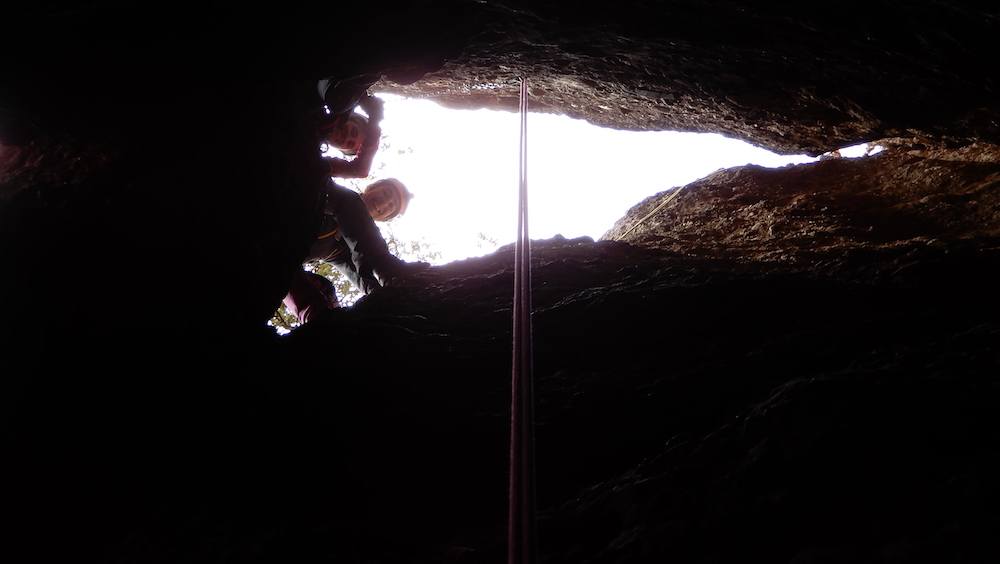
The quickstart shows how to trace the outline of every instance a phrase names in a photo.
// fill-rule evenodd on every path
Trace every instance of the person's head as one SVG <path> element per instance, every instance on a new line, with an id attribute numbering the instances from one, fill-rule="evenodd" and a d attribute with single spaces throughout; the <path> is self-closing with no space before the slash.
<path id="1" fill-rule="evenodd" d="M 412 196 L 405 186 L 397 179 L 389 178 L 374 182 L 366 187 L 361 194 L 363 200 L 372 218 L 378 221 L 388 221 L 404 213 Z"/>
<path id="2" fill-rule="evenodd" d="M 358 113 L 350 112 L 339 116 L 325 128 L 321 132 L 325 142 L 330 146 L 337 149 L 346 155 L 351 156 L 358 154 L 364 141 L 367 128 L 367 119 Z"/>

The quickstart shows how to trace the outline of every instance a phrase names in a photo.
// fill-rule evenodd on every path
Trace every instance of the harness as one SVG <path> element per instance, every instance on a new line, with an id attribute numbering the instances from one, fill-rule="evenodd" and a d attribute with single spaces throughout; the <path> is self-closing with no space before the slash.
<path id="1" fill-rule="evenodd" d="M 322 257 L 317 257 L 313 260 L 320 260 L 328 262 L 334 262 L 338 259 L 342 259 L 348 254 L 348 250 L 340 232 L 339 225 L 336 219 L 330 214 L 325 212 L 328 196 L 324 190 L 321 194 L 319 202 L 319 208 L 321 216 L 319 229 L 315 241 L 323 241 L 333 239 L 341 243 L 335 245 L 328 254 Z"/>
<path id="2" fill-rule="evenodd" d="M 321 234 L 317 236 L 317 240 L 323 240 L 331 237 L 335 237 L 339 239 L 339 226 L 327 232 Z"/>

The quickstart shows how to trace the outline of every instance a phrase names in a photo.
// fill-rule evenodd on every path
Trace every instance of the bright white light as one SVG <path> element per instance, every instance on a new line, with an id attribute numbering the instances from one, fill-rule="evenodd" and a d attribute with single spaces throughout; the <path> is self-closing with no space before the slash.
<path id="1" fill-rule="evenodd" d="M 464 111 L 448 110 L 428 101 L 407 99 L 387 94 L 378 94 L 386 101 L 382 137 L 390 146 L 378 152 L 372 173 L 376 178 L 395 177 L 403 181 L 415 196 L 404 216 L 392 221 L 393 232 L 402 240 L 423 239 L 442 254 L 439 263 L 485 254 L 513 241 L 518 175 L 519 118 L 515 113 L 486 110 Z M 685 185 L 718 169 L 750 164 L 773 167 L 816 160 L 803 155 L 783 156 L 720 135 L 667 132 L 628 132 L 601 128 L 562 116 L 531 113 L 528 118 L 528 167 L 530 236 L 537 240 L 561 234 L 569 239 L 586 235 L 598 239 L 628 210 L 646 197 L 670 187 Z M 496 241 L 497 245 L 485 244 L 479 234 Z"/>
<path id="2" fill-rule="evenodd" d="M 273 327 L 278 335 L 283 336 L 289 334 L 291 331 L 283 327 L 275 326 L 273 322 L 270 320 L 265 324 L 270 327 Z"/>
<path id="3" fill-rule="evenodd" d="M 868 147 L 867 142 L 862 144 L 856 145 L 839 149 L 839 152 L 842 157 L 851 158 L 856 158 L 864 156 L 866 154 Z"/>
<path id="4" fill-rule="evenodd" d="M 868 143 L 863 143 L 857 145 L 845 147 L 830 152 L 825 154 L 827 156 L 838 156 L 844 158 L 857 158 L 874 155 L 883 151 L 885 147 Z"/>

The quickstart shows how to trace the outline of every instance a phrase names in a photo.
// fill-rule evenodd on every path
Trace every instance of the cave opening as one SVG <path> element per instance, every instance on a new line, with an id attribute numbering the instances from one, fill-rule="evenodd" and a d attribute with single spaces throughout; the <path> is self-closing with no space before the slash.
<path id="1" fill-rule="evenodd" d="M 355 5 L 360 16 L 334 33 L 330 19 L 282 6 L 257 11 L 206 6 L 197 29 L 180 23 L 199 16 L 170 6 L 160 18 L 104 18 L 114 5 L 8 15 L 1 107 L 38 124 L 39 137 L 22 151 L 5 138 L 0 162 L 29 163 L 15 176 L 0 174 L 4 466 L 0 544 L 5 562 L 502 562 L 512 251 L 436 266 L 414 284 L 379 288 L 360 303 L 281 337 L 265 327 L 313 235 L 304 219 L 325 181 L 309 125 L 299 118 L 316 100 L 311 78 L 378 73 L 452 108 L 511 108 L 504 84 L 526 72 L 538 81 L 539 105 L 611 127 L 716 132 L 786 153 L 807 153 L 819 161 L 776 169 L 744 165 L 697 177 L 679 193 L 665 171 L 643 195 L 629 197 L 608 238 L 531 230 L 537 241 L 540 547 L 544 562 L 1000 562 L 1000 129 L 996 72 L 983 64 L 1000 26 L 996 9 L 969 2 L 912 2 L 849 10 L 804 2 L 767 8 L 745 2 L 629 2 L 608 8 L 561 2 L 408 2 L 409 10 L 381 4 Z M 432 204 L 433 183 L 453 175 L 466 183 L 448 223 L 483 221 L 488 180 L 514 192 L 514 170 L 465 169 L 467 147 L 494 157 L 516 151 L 516 132 L 492 155 L 458 132 L 443 140 L 430 187 L 413 182 L 413 218 Z M 623 142 L 558 137 L 584 145 L 546 182 L 541 172 L 530 178 L 534 195 L 602 165 L 623 167 Z M 604 178 L 596 197 L 621 194 L 622 177 Z M 867 138 L 884 147 L 846 148 Z"/>
<path id="2" fill-rule="evenodd" d="M 407 261 L 425 261 L 438 265 L 491 253 L 512 242 L 515 204 L 517 116 L 513 112 L 487 109 L 464 110 L 445 107 L 431 101 L 379 91 L 378 95 L 385 103 L 385 117 L 381 122 L 381 139 L 369 176 L 363 179 L 341 178 L 334 180 L 361 193 L 366 185 L 383 178 L 399 178 L 418 196 L 403 216 L 378 224 L 393 253 Z M 530 112 L 529 163 L 532 237 L 542 240 L 556 236 L 601 239 L 634 204 L 663 191 L 683 187 L 718 170 L 751 165 L 772 168 L 817 162 L 821 158 L 857 158 L 877 154 L 882 147 L 864 143 L 828 152 L 816 158 L 801 154 L 782 155 L 742 141 L 717 134 L 665 130 L 639 132 L 602 127 L 561 114 Z M 321 263 L 307 263 L 306 270 L 324 275 L 337 286 L 341 306 L 352 306 L 362 295 L 334 267 Z M 297 324 L 283 323 L 284 310 L 280 308 L 270 322 L 282 335 Z M 321 145 L 324 156 L 351 159 L 333 146 Z"/>
<path id="3" fill-rule="evenodd" d="M 460 110 L 447 108 L 430 101 L 383 93 L 377 94 L 386 101 L 386 116 L 382 124 L 382 141 L 368 179 L 342 179 L 337 181 L 358 191 L 378 178 L 392 177 L 401 179 L 417 197 L 405 215 L 379 226 L 390 241 L 404 243 L 395 247 L 403 258 L 441 264 L 489 253 L 513 241 L 513 214 L 515 209 L 517 116 L 510 112 L 490 109 Z M 558 114 L 529 112 L 529 160 L 532 237 L 543 239 L 555 236 L 600 238 L 635 204 L 659 192 L 689 184 L 717 170 L 747 165 L 771 168 L 815 162 L 821 158 L 858 158 L 877 154 L 883 149 L 876 144 L 861 143 L 812 157 L 802 154 L 779 154 L 743 141 L 716 134 L 673 131 L 628 131 L 602 127 Z M 343 156 L 335 148 L 324 148 L 327 156 Z"/>

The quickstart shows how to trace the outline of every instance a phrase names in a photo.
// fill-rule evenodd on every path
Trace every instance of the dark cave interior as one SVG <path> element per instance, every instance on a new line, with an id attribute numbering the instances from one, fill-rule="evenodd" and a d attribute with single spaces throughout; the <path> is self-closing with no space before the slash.
<path id="1" fill-rule="evenodd" d="M 621 129 L 718 132 L 779 151 L 819 154 L 860 141 L 878 141 L 886 151 L 864 159 L 835 159 L 771 171 L 747 165 L 699 179 L 632 233 L 625 230 L 663 201 L 665 192 L 638 203 L 601 241 L 557 238 L 534 243 L 540 552 L 545 562 L 993 562 L 1000 559 L 1000 424 L 1000 319 L 996 294 L 1000 259 L 1000 126 L 996 68 L 988 63 L 1000 26 L 1000 10 L 978 2 L 780 3 L 765 8 L 741 1 L 623 1 L 613 9 L 561 1 L 413 1 L 353 7 L 251 9 L 216 3 L 159 10 L 105 1 L 10 7 L 0 45 L 0 227 L 3 450 L 0 540 L 6 562 L 495 562 L 504 559 L 512 250 L 432 268 L 402 286 L 385 288 L 282 339 L 265 326 L 313 236 L 308 211 L 325 179 L 310 123 L 317 78 L 379 73 L 386 89 L 456 107 L 516 108 L 515 88 L 473 89 L 530 75 L 534 107 Z"/>

